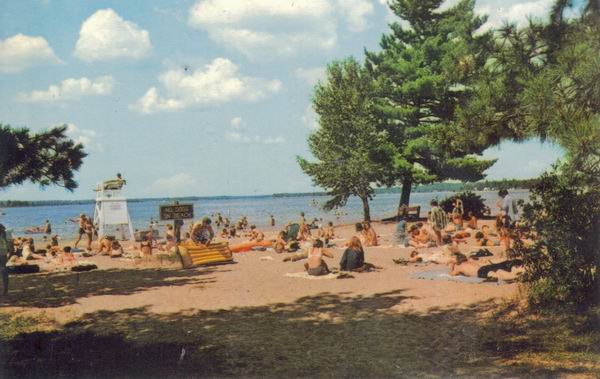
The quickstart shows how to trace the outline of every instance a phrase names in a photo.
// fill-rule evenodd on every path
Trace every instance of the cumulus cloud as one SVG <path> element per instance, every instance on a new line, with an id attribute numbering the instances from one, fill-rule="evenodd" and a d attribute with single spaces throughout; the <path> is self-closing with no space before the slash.
<path id="1" fill-rule="evenodd" d="M 148 114 L 160 111 L 174 111 L 194 106 L 216 105 L 236 100 L 253 102 L 266 97 L 270 94 L 279 92 L 282 86 L 281 81 L 244 76 L 239 73 L 238 66 L 226 58 L 217 58 L 204 67 L 188 73 L 184 70 L 169 70 L 161 74 L 159 80 L 167 91 L 167 97 L 161 97 L 156 87 L 152 87 L 131 107 L 144 114 Z"/>
<path id="2" fill-rule="evenodd" d="M 32 67 L 44 64 L 58 64 L 62 63 L 48 43 L 43 37 L 34 37 L 21 34 L 17 34 L 4 40 L 0 40 L 0 73 L 18 73 Z"/>
<path id="3" fill-rule="evenodd" d="M 500 27 L 506 22 L 516 23 L 519 26 L 525 26 L 529 18 L 546 19 L 552 6 L 553 0 L 519 1 L 511 0 L 513 1 L 492 0 L 482 3 L 476 3 L 475 11 L 479 14 L 486 14 L 489 20 L 481 28 L 482 31 Z"/>
<path id="4" fill-rule="evenodd" d="M 156 179 L 149 187 L 149 193 L 153 195 L 160 195 L 179 196 L 190 195 L 193 188 L 198 185 L 197 180 L 189 174 L 185 173 L 178 173 L 168 177 Z"/>
<path id="5" fill-rule="evenodd" d="M 138 59 L 146 56 L 152 47 L 148 31 L 141 29 L 136 23 L 122 19 L 113 9 L 107 9 L 99 10 L 83 22 L 76 45 L 74 53 L 75 56 L 85 61 L 98 61 L 109 60 L 117 58 L 131 58 Z"/>
<path id="6" fill-rule="evenodd" d="M 70 137 L 77 143 L 81 143 L 86 151 L 104 152 L 104 148 L 102 144 L 97 141 L 97 134 L 95 130 L 90 129 L 86 129 L 80 128 L 75 125 L 71 123 L 66 123 L 67 129 L 66 133 Z"/>
<path id="7" fill-rule="evenodd" d="M 262 137 L 258 135 L 249 135 L 242 132 L 245 128 L 245 122 L 240 116 L 232 118 L 229 129 L 225 131 L 225 139 L 232 142 L 241 143 L 252 144 L 250 143 L 259 144 L 264 144 L 268 145 L 277 144 L 282 144 L 286 143 L 285 137 L 281 136 L 275 136 L 277 137 L 270 136 L 266 137 Z"/>
<path id="8" fill-rule="evenodd" d="M 23 102 L 36 103 L 51 103 L 56 102 L 60 103 L 79 100 L 85 96 L 101 96 L 111 94 L 115 82 L 112 76 L 102 76 L 93 80 L 85 77 L 77 79 L 73 78 L 65 79 L 58 85 L 52 85 L 46 90 L 35 90 L 29 93 L 22 93 L 18 95 L 18 99 Z"/>
<path id="9" fill-rule="evenodd" d="M 351 32 L 363 31 L 367 26 L 367 19 L 374 11 L 371 0 L 314 0 L 308 1 L 286 0 L 257 0 L 253 1 L 225 0 L 198 0 L 189 10 L 188 24 L 192 27 L 205 30 L 213 40 L 234 49 L 251 58 L 279 55 L 291 55 L 307 49 L 331 49 L 336 45 L 339 27 L 344 24 Z"/>
<path id="10" fill-rule="evenodd" d="M 312 130 L 318 129 L 319 125 L 317 118 L 319 118 L 318 117 L 312 106 L 312 105 L 309 104 L 306 108 L 301 118 L 303 124 L 308 128 Z"/>
<path id="11" fill-rule="evenodd" d="M 313 87 L 318 81 L 323 81 L 325 77 L 325 69 L 322 67 L 316 67 L 312 68 L 297 68 L 295 71 L 296 76 L 304 81 Z"/>

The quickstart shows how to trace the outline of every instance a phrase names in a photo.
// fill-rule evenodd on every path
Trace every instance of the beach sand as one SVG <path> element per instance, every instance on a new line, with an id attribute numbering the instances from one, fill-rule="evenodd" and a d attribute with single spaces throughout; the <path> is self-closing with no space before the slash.
<path id="1" fill-rule="evenodd" d="M 393 307 L 393 311 L 427 312 L 434 309 L 465 307 L 473 303 L 491 300 L 496 301 L 514 297 L 517 292 L 517 284 L 478 283 L 464 283 L 440 280 L 411 279 L 413 273 L 446 267 L 441 265 L 397 265 L 391 259 L 407 258 L 413 249 L 394 246 L 393 235 L 396 224 L 373 223 L 374 227 L 380 237 L 379 242 L 381 246 L 365 248 L 366 261 L 382 268 L 374 272 L 354 273 L 349 279 L 311 280 L 285 275 L 303 272 L 304 261 L 282 262 L 287 253 L 277 254 L 271 250 L 262 252 L 256 251 L 234 254 L 235 264 L 183 269 L 177 260 L 155 258 L 149 262 L 141 262 L 130 259 L 95 256 L 81 259 L 98 264 L 99 270 L 77 274 L 77 288 L 73 289 L 76 298 L 71 301 L 60 301 L 60 291 L 52 286 L 73 275 L 62 267 L 39 262 L 43 272 L 39 274 L 15 276 L 11 277 L 11 301 L 4 301 L 2 306 L 26 311 L 40 308 L 31 304 L 44 304 L 44 296 L 51 296 L 56 306 L 42 306 L 47 314 L 62 322 L 101 310 L 113 311 L 141 307 L 158 314 L 165 314 L 183 311 L 229 309 L 236 307 L 252 307 L 293 302 L 305 297 L 324 293 L 354 297 L 361 297 L 401 290 L 405 300 Z M 330 268 L 338 268 L 345 240 L 353 234 L 353 225 L 336 227 L 337 240 L 333 241 L 337 246 L 331 249 L 334 259 L 325 258 Z M 33 279 L 38 283 L 47 281 L 48 285 L 42 292 L 27 284 Z M 469 245 L 460 244 L 461 251 L 468 252 L 478 249 L 471 239 Z M 491 252 L 499 255 L 501 247 L 490 247 Z M 126 251 L 134 251 L 131 243 L 126 245 Z M 267 230 L 267 238 L 277 230 Z M 244 240 L 238 237 L 229 243 L 234 243 Z M 71 298 L 74 294 L 64 293 L 64 297 Z M 125 286 L 128 291 L 120 291 Z"/>

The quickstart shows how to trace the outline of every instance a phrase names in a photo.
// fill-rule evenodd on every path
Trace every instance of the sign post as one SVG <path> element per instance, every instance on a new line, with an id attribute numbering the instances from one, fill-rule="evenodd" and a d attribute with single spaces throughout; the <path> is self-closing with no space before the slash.
<path id="1" fill-rule="evenodd" d="M 159 205 L 160 221 L 174 221 L 174 228 L 175 238 L 177 243 L 181 242 L 181 228 L 184 219 L 194 219 L 194 209 L 193 204 L 180 204 L 177 200 L 171 205 Z"/>

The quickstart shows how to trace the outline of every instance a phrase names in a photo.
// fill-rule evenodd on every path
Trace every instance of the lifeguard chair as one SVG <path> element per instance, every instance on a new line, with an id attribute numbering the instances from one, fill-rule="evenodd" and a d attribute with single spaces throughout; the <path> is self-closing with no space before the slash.
<path id="1" fill-rule="evenodd" d="M 127 201 L 122 192 L 126 182 L 118 175 L 117 179 L 105 181 L 97 184 L 96 191 L 96 202 L 94 218 L 94 224 L 98 226 L 98 236 L 101 238 L 108 234 L 109 227 L 116 227 L 121 233 L 124 238 L 126 228 L 130 239 L 134 239 L 134 232 L 127 205 Z"/>

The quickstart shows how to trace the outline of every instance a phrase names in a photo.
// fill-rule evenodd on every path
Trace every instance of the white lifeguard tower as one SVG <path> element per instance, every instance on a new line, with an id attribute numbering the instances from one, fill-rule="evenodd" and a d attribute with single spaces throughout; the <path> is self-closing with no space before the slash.
<path id="1" fill-rule="evenodd" d="M 94 224 L 98 226 L 98 237 L 101 238 L 108 234 L 108 228 L 112 226 L 118 228 L 125 239 L 124 227 L 128 230 L 130 239 L 135 239 L 134 232 L 130 216 L 128 210 L 126 198 L 122 194 L 123 187 L 127 182 L 121 178 L 119 173 L 116 179 L 106 181 L 99 183 L 94 191 L 96 191 L 96 202 L 94 218 Z"/>

